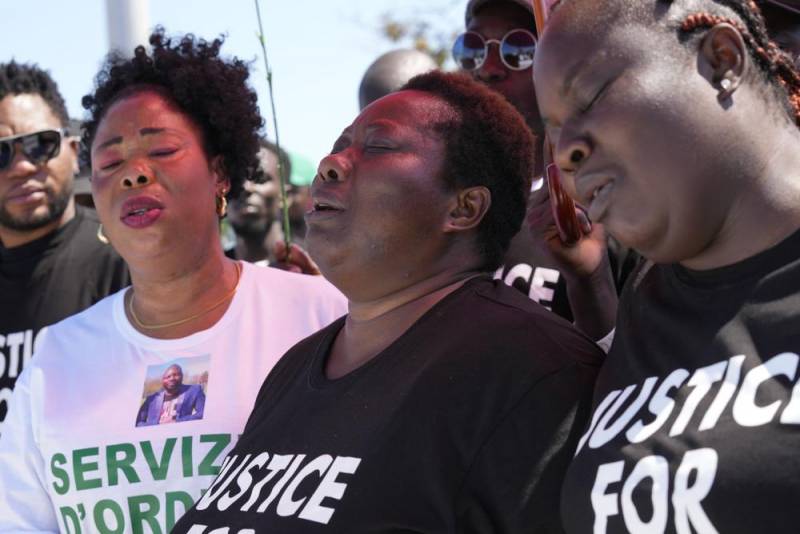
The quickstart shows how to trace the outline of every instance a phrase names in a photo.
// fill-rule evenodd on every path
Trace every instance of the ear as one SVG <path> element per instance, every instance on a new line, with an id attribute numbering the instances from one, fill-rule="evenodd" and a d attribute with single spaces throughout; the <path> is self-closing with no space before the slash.
<path id="1" fill-rule="evenodd" d="M 214 177 L 215 184 L 217 188 L 217 194 L 224 196 L 230 189 L 230 181 L 225 172 L 222 163 L 222 156 L 218 155 L 213 158 L 210 163 L 210 169 Z"/>
<path id="2" fill-rule="evenodd" d="M 77 176 L 81 169 L 80 162 L 80 150 L 81 152 L 80 138 L 75 136 L 69 136 L 64 139 L 66 141 L 67 149 L 69 152 L 69 157 L 72 161 L 72 172 Z"/>
<path id="3" fill-rule="evenodd" d="M 707 63 L 710 68 L 713 82 L 719 91 L 719 100 L 722 101 L 730 98 L 740 85 L 747 71 L 749 58 L 747 48 L 741 33 L 733 26 L 727 23 L 720 23 L 711 28 L 704 37 L 700 47 L 700 55 Z"/>
<path id="4" fill-rule="evenodd" d="M 477 186 L 460 190 L 454 200 L 452 208 L 448 214 L 444 229 L 445 233 L 460 232 L 470 230 L 477 227 L 481 222 L 491 206 L 491 194 L 488 188 L 481 186 Z"/>

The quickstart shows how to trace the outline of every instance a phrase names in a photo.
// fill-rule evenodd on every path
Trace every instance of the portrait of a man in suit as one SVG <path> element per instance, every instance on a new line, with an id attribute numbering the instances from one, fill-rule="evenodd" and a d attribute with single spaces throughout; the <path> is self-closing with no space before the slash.
<path id="1" fill-rule="evenodd" d="M 188 385 L 183 383 L 184 375 L 182 367 L 176 363 L 166 369 L 161 378 L 162 389 L 146 397 L 138 412 L 136 426 L 146 426 L 202 419 L 205 401 L 205 395 L 201 385 Z"/>

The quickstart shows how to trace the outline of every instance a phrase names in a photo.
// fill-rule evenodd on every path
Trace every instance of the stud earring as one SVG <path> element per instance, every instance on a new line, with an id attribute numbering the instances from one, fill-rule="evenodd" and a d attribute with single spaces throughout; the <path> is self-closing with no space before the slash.
<path id="1" fill-rule="evenodd" d="M 732 84 L 731 80 L 727 78 L 723 78 L 720 82 L 720 86 L 722 90 L 727 92 L 731 89 L 732 85 Z"/>

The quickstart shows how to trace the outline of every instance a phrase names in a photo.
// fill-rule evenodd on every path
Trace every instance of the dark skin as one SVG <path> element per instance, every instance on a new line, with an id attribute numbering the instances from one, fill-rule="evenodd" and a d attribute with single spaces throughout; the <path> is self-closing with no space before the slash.
<path id="1" fill-rule="evenodd" d="M 0 206 L 12 219 L 21 223 L 42 222 L 35 229 L 20 230 L 0 225 L 0 243 L 7 248 L 17 247 L 48 235 L 71 220 L 75 215 L 74 201 L 70 198 L 64 211 L 59 217 L 51 212 L 49 205 L 53 198 L 71 194 L 73 176 L 78 170 L 77 156 L 78 142 L 75 138 L 63 137 L 59 155 L 43 163 L 36 164 L 27 159 L 18 146 L 13 161 L 7 169 L 0 171 Z M 42 97 L 37 94 L 8 95 L 0 100 L 0 138 L 62 127 L 61 121 Z"/>
<path id="2" fill-rule="evenodd" d="M 337 141 L 331 154 L 322 160 L 311 191 L 316 207 L 307 216 L 308 229 L 307 244 L 322 272 L 349 299 L 349 313 L 344 327 L 337 336 L 326 364 L 326 377 L 333 379 L 343 376 L 364 364 L 385 349 L 436 303 L 471 278 L 481 274 L 481 261 L 476 248 L 477 227 L 489 208 L 491 201 L 489 190 L 482 186 L 449 191 L 440 176 L 444 161 L 444 142 L 431 128 L 431 116 L 450 112 L 448 105 L 432 95 L 417 91 L 401 91 L 378 100 L 367 107 Z"/>
<path id="3" fill-rule="evenodd" d="M 166 370 L 162 376 L 162 385 L 166 393 L 166 398 L 174 398 L 177 394 L 182 384 L 183 378 L 182 370 L 178 365 L 173 365 Z"/>
<path id="4" fill-rule="evenodd" d="M 536 252 L 559 268 L 565 280 L 576 326 L 593 339 L 601 339 L 613 329 L 616 317 L 617 297 L 606 249 L 606 233 L 601 224 L 591 224 L 580 209 L 576 213 L 582 225 L 583 238 L 573 246 L 565 246 L 558 236 L 547 187 L 543 187 L 531 194 L 528 203 L 527 227 L 520 232 L 530 231 Z M 519 71 L 509 69 L 501 62 L 496 45 L 491 45 L 489 53 L 481 68 L 472 73 L 475 78 L 505 96 L 524 117 L 529 127 L 540 141 L 544 141 L 544 129 L 536 99 L 531 68 Z M 513 3 L 491 3 L 478 11 L 470 21 L 467 30 L 474 31 L 489 39 L 501 40 L 510 30 L 521 28 L 534 31 L 532 15 L 522 7 Z M 537 174 L 541 174 L 545 163 L 541 157 L 536 159 Z M 545 155 L 544 148 L 540 145 L 536 153 Z M 519 235 L 515 240 L 527 240 Z"/>
<path id="5" fill-rule="evenodd" d="M 148 336 L 166 339 L 183 337 L 211 327 L 224 315 L 238 279 L 236 263 L 223 256 L 215 198 L 228 189 L 228 182 L 204 151 L 201 131 L 194 122 L 161 93 L 144 88 L 112 104 L 100 123 L 92 148 L 93 175 L 92 182 L 93 198 L 106 235 L 130 268 L 133 290 L 126 293 L 126 306 L 132 305 L 139 320 L 148 325 L 174 322 L 205 311 L 190 321 L 164 329 L 139 329 Z M 137 198 L 154 200 L 160 208 L 150 224 L 143 226 L 131 225 L 126 202 Z M 223 304 L 213 307 L 223 299 Z"/>
<path id="6" fill-rule="evenodd" d="M 602 26 L 596 4 L 575 0 L 556 11 L 540 44 L 535 66 L 539 102 L 550 136 L 556 143 L 556 159 L 570 192 L 588 206 L 593 219 L 602 222 L 619 241 L 658 263 L 678 262 L 691 269 L 704 270 L 732 264 L 770 248 L 800 227 L 800 132 L 776 99 L 761 84 L 740 33 L 727 23 L 706 31 L 697 47 L 682 45 L 674 34 L 647 19 Z M 607 15 L 622 4 L 611 2 L 603 6 Z M 606 53 L 587 55 L 589 50 L 602 50 Z"/>
<path id="7" fill-rule="evenodd" d="M 277 155 L 268 149 L 262 147 L 259 153 L 260 166 L 266 177 L 265 182 L 259 183 L 248 180 L 244 182 L 244 193 L 229 203 L 228 219 L 237 232 L 236 257 L 251 262 L 255 262 L 267 259 L 274 261 L 275 257 L 271 255 L 271 249 L 270 231 L 276 218 L 279 214 L 279 199 L 278 172 L 277 168 L 278 160 Z"/>

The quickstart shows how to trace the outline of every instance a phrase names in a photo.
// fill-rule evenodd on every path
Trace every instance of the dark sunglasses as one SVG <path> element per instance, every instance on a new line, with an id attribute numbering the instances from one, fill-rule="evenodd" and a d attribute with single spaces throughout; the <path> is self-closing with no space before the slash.
<path id="1" fill-rule="evenodd" d="M 36 132 L 0 138 L 0 171 L 5 170 L 11 166 L 16 154 L 16 147 L 19 147 L 22 153 L 32 164 L 39 165 L 57 156 L 60 151 L 62 136 L 66 132 L 62 129 L 49 129 Z"/>
<path id="2" fill-rule="evenodd" d="M 498 43 L 501 61 L 507 68 L 517 71 L 527 69 L 533 64 L 537 41 L 535 36 L 529 31 L 522 29 L 514 29 L 507 33 L 500 41 L 493 39 L 486 39 L 476 32 L 468 31 L 458 36 L 453 46 L 452 53 L 455 62 L 461 69 L 469 71 L 479 69 L 485 61 L 488 54 L 489 44 Z"/>

